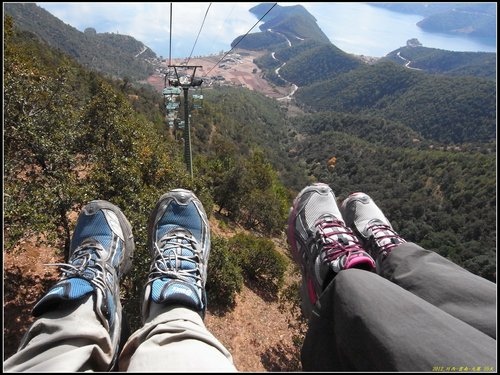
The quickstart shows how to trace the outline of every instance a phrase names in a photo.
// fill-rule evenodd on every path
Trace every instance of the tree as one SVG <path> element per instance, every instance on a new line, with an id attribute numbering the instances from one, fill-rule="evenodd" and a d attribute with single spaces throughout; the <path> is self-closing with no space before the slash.
<path id="1" fill-rule="evenodd" d="M 81 131 L 76 120 L 78 115 L 76 99 L 72 90 L 74 76 L 69 61 L 61 56 L 58 66 L 38 63 L 25 44 L 18 45 L 13 42 L 14 33 L 8 20 L 6 30 L 6 37 L 4 87 L 5 100 L 4 105 L 5 175 L 5 220 L 7 239 L 7 248 L 11 246 L 23 235 L 27 235 L 26 228 L 30 228 L 32 233 L 44 232 L 49 234 L 58 232 L 58 238 L 64 240 L 66 252 L 69 248 L 70 225 L 66 213 L 81 200 L 84 188 L 83 184 L 79 181 L 75 145 Z"/>

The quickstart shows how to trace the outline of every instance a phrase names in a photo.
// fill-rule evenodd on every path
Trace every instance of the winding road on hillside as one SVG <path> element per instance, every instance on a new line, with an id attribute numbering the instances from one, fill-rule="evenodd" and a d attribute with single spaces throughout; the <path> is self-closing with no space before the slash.
<path id="1" fill-rule="evenodd" d="M 275 70 L 276 75 L 292 87 L 292 90 L 287 96 L 283 97 L 277 98 L 278 101 L 285 100 L 291 100 L 293 95 L 294 95 L 298 88 L 298 86 L 290 82 L 285 79 L 279 74 L 279 70 L 284 66 L 286 65 L 286 61 L 282 65 Z M 272 30 L 273 29 L 268 29 L 269 32 L 272 32 L 277 34 L 280 35 L 285 38 L 290 48 L 292 45 L 291 41 L 283 34 Z M 271 52 L 271 56 L 274 60 L 279 61 L 275 56 L 275 52 Z M 297 39 L 302 40 L 304 39 L 297 37 Z"/>
<path id="2" fill-rule="evenodd" d="M 422 70 L 422 69 L 411 67 L 410 68 L 411 61 L 401 56 L 400 51 L 399 53 L 398 51 L 397 56 L 400 58 L 405 61 L 405 67 L 409 69 L 418 70 Z"/>
<path id="3" fill-rule="evenodd" d="M 144 46 L 143 47 L 142 51 L 141 51 L 137 54 L 135 55 L 135 59 L 136 58 L 146 51 L 148 48 L 149 47 Z"/>

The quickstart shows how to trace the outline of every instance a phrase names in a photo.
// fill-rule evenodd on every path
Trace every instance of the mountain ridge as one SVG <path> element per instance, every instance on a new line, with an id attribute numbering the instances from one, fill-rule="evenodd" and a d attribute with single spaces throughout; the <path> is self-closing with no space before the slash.
<path id="1" fill-rule="evenodd" d="M 152 60 L 156 59 L 156 54 L 148 47 L 130 36 L 111 33 L 96 33 L 94 29 L 88 28 L 82 32 L 58 19 L 49 12 L 34 3 L 5 3 L 4 8 L 5 14 L 12 16 L 18 27 L 32 33 L 49 45 L 64 52 L 75 59 L 83 65 L 102 73 L 121 78 L 127 76 L 135 80 L 145 79 L 155 70 Z"/>

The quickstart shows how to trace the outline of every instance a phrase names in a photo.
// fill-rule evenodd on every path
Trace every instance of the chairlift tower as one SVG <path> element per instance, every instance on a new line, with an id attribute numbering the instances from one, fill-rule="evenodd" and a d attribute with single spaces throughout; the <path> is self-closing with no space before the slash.
<path id="1" fill-rule="evenodd" d="M 184 124 L 184 157 L 187 168 L 191 178 L 193 178 L 192 161 L 192 155 L 190 129 L 188 99 L 188 91 L 190 87 L 202 86 L 203 78 L 195 78 L 196 68 L 202 68 L 202 66 L 173 65 L 167 66 L 174 69 L 176 78 L 171 82 L 172 86 L 178 87 L 179 86 L 183 89 L 184 95 L 184 113 L 185 117 Z M 184 75 L 180 77 L 176 68 L 187 69 L 193 69 L 193 73 L 190 75 Z"/>

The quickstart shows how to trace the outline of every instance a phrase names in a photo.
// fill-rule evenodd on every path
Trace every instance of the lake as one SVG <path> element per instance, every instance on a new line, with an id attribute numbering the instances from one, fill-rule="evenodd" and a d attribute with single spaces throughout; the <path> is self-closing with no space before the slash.
<path id="1" fill-rule="evenodd" d="M 391 11 L 362 3 L 304 3 L 303 5 L 317 20 L 318 25 L 335 46 L 348 53 L 377 57 L 382 57 L 395 50 L 406 45 L 406 41 L 412 38 L 417 38 L 424 47 L 443 49 L 451 51 L 496 52 L 496 40 L 483 40 L 451 35 L 425 32 L 415 25 L 424 18 L 419 15 L 410 15 Z"/>
<path id="2" fill-rule="evenodd" d="M 489 52 L 496 52 L 496 41 L 474 38 L 427 32 L 420 29 L 416 24 L 424 18 L 419 15 L 411 15 L 391 11 L 364 3 L 332 3 L 312 2 L 310 3 L 301 3 L 316 19 L 318 25 L 331 41 L 336 46 L 345 52 L 360 55 L 382 57 L 395 50 L 406 45 L 407 40 L 417 38 L 424 47 L 442 49 L 452 51 Z M 225 21 L 220 27 L 225 30 L 224 36 L 214 37 L 208 33 L 202 36 L 196 47 L 194 55 L 205 55 L 229 50 L 231 41 L 239 35 L 244 34 L 259 20 L 248 11 L 253 5 L 249 3 L 248 7 L 240 7 L 232 9 L 229 19 L 237 20 L 241 31 L 241 24 L 245 25 L 245 31 L 239 34 Z M 176 57 L 182 57 L 189 56 L 189 49 L 182 46 L 191 46 L 193 37 L 186 35 L 186 42 L 179 38 L 173 49 Z M 214 3 L 218 7 L 217 12 L 228 12 L 230 3 Z M 282 3 L 282 7 L 300 3 Z M 257 25 L 251 33 L 260 31 Z"/>

